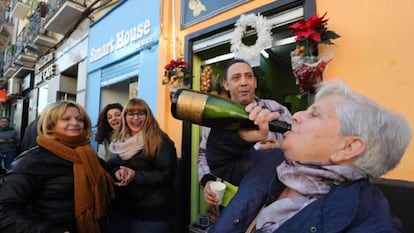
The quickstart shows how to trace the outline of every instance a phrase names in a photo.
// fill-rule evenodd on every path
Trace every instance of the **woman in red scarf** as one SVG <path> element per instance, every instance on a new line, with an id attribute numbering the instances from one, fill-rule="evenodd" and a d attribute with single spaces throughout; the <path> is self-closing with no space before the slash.
<path id="1" fill-rule="evenodd" d="M 110 176 L 101 165 L 97 155 L 89 143 L 92 132 L 90 119 L 84 109 L 77 104 L 68 100 L 49 104 L 40 117 L 37 129 L 38 133 L 37 140 L 38 145 L 25 152 L 16 159 L 10 170 L 5 176 L 0 188 L 0 232 L 59 232 L 100 233 L 103 226 L 102 221 L 106 215 L 110 202 L 114 197 L 112 180 Z"/>

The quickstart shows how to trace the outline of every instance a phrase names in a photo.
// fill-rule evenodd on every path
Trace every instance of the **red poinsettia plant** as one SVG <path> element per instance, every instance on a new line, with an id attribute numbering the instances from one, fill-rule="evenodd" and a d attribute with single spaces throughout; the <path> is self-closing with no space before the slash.
<path id="1" fill-rule="evenodd" d="M 314 91 L 319 83 L 323 80 L 323 72 L 326 66 L 331 59 L 333 55 L 326 56 L 318 56 L 318 44 L 322 44 L 333 45 L 332 40 L 339 38 L 340 36 L 333 31 L 329 30 L 327 26 L 328 21 L 325 17 L 327 13 L 320 17 L 315 14 L 307 20 L 302 20 L 295 23 L 289 27 L 292 34 L 296 35 L 296 49 L 291 53 L 292 69 L 301 93 L 304 93 L 308 91 Z"/>
<path id="2" fill-rule="evenodd" d="M 328 19 L 325 19 L 326 13 L 320 17 L 316 14 L 306 20 L 302 20 L 297 22 L 289 27 L 292 34 L 296 35 L 297 49 L 298 55 L 307 56 L 316 56 L 318 44 L 324 44 L 333 45 L 332 40 L 340 37 L 336 32 L 327 29 Z"/>
<path id="3" fill-rule="evenodd" d="M 191 78 L 190 69 L 189 71 L 188 63 L 184 61 L 185 60 L 178 58 L 180 59 L 172 59 L 169 63 L 164 66 L 165 71 L 164 72 L 164 79 L 162 80 L 162 84 L 164 85 L 169 84 L 173 87 L 183 87 L 185 84 L 186 79 L 187 79 Z"/>

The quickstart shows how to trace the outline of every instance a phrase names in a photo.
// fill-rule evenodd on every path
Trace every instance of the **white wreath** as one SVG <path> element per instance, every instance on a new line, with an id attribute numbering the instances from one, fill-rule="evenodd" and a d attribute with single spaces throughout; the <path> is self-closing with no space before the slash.
<path id="1" fill-rule="evenodd" d="M 240 19 L 235 23 L 235 28 L 233 36 L 231 40 L 231 51 L 235 53 L 236 57 L 247 58 L 251 58 L 259 55 L 261 50 L 265 49 L 271 46 L 272 41 L 271 32 L 271 26 L 265 18 L 260 15 L 250 14 L 248 15 L 241 15 Z M 255 28 L 257 32 L 257 38 L 256 43 L 250 46 L 245 45 L 242 41 L 242 38 L 246 32 L 248 26 Z"/>

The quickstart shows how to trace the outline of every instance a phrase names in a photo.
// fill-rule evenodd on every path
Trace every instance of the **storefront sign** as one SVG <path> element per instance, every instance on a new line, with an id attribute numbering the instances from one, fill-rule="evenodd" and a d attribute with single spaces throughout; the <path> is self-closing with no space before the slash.
<path id="1" fill-rule="evenodd" d="M 52 63 L 55 59 L 55 52 L 51 52 L 39 58 L 35 65 L 35 69 L 34 86 L 36 86 L 41 83 L 45 80 L 47 80 L 54 76 L 56 73 L 56 64 Z"/>
<path id="2" fill-rule="evenodd" d="M 52 52 L 43 56 L 39 59 L 38 60 L 35 65 L 35 67 L 36 73 L 38 71 L 47 64 L 49 63 L 55 59 L 55 52 Z"/>
<path id="3" fill-rule="evenodd" d="M 184 0 L 182 6 L 182 17 L 181 15 L 182 29 L 205 20 L 237 6 L 252 0 L 222 0 L 218 1 L 204 0 Z"/>
<path id="4" fill-rule="evenodd" d="M 145 39 L 141 40 L 136 44 L 135 49 L 138 50 L 142 49 L 148 46 L 152 46 L 150 45 L 154 43 L 157 41 L 154 37 L 150 36 L 152 37 L 149 37 Z"/>
<path id="5" fill-rule="evenodd" d="M 143 39 L 145 35 L 146 37 L 150 33 L 151 29 L 151 23 L 149 19 L 146 20 L 127 30 L 123 30 L 119 32 L 117 32 L 115 36 L 111 37 L 106 43 L 99 47 L 95 47 L 91 48 L 90 55 L 90 64 L 101 59 L 117 50 L 121 49 L 128 45 L 141 39 L 138 43 L 142 48 L 143 42 L 147 43 L 148 39 Z"/>
<path id="6" fill-rule="evenodd" d="M 48 80 L 55 75 L 56 75 L 56 63 L 55 65 L 54 63 L 49 65 L 43 69 L 42 70 L 42 71 L 35 74 L 34 85 L 36 86 L 41 83 L 45 80 Z"/>

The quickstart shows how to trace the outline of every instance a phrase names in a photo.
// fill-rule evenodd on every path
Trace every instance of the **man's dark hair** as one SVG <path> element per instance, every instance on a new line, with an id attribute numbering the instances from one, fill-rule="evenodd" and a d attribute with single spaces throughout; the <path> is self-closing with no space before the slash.
<path id="1" fill-rule="evenodd" d="M 227 76 L 228 70 L 233 64 L 240 63 L 244 63 L 248 65 L 250 68 L 251 66 L 254 75 L 256 78 L 256 76 L 255 72 L 253 68 L 246 60 L 238 58 L 237 58 L 230 60 L 225 69 L 225 80 L 227 80 Z"/>
<path id="2" fill-rule="evenodd" d="M 1 118 L 0 116 L 0 120 L 5 119 L 9 122 L 10 121 L 8 117 L 4 116 L 2 116 Z"/>

